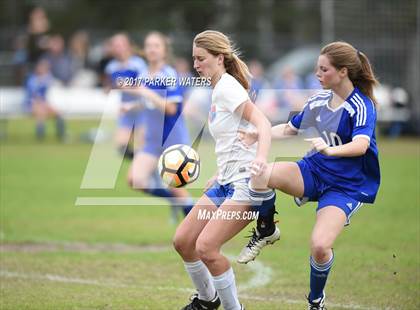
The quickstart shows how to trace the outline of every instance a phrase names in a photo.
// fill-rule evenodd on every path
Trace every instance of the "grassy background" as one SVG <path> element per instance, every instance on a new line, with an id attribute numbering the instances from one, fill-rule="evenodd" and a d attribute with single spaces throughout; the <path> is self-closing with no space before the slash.
<path id="1" fill-rule="evenodd" d="M 2 242 L 0 257 L 0 309 L 177 309 L 185 304 L 192 287 L 181 261 L 171 246 L 171 239 L 176 227 L 169 224 L 169 208 L 165 206 L 75 206 L 76 197 L 99 196 L 126 196 L 137 197 L 141 194 L 129 190 L 125 183 L 125 174 L 129 163 L 123 163 L 115 190 L 81 190 L 80 186 L 92 146 L 81 142 L 78 135 L 99 123 L 90 121 L 73 121 L 69 123 L 70 141 L 65 144 L 56 143 L 52 135 L 44 143 L 37 143 L 33 138 L 33 121 L 23 119 L 11 121 L 7 124 L 8 137 L 0 143 L 0 237 Z M 379 139 L 382 185 L 375 205 L 366 205 L 353 217 L 351 225 L 339 238 L 335 246 L 336 260 L 327 288 L 329 309 L 420 309 L 420 243 L 419 202 L 420 158 L 419 140 L 409 139 L 393 140 Z M 266 248 L 254 265 L 244 266 L 233 263 L 242 302 L 250 309 L 301 309 L 305 308 L 304 297 L 308 290 L 308 241 L 315 215 L 313 203 L 299 209 L 294 206 L 291 198 L 278 194 L 278 217 L 282 231 L 282 240 L 274 246 Z M 203 184 L 213 171 L 212 143 L 204 142 L 200 151 L 202 162 L 202 173 L 198 184 Z M 244 231 L 224 247 L 224 252 L 235 257 L 246 241 Z M 250 289 L 242 289 L 259 271 L 270 272 L 270 283 Z M 273 144 L 273 153 L 281 153 L 285 145 Z"/>

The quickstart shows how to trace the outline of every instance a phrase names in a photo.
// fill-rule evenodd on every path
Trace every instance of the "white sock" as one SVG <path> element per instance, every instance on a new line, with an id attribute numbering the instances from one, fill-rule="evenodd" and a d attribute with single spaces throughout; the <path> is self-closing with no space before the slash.
<path id="1" fill-rule="evenodd" d="M 185 268 L 193 282 L 199 294 L 198 298 L 202 300 L 208 301 L 212 300 L 215 296 L 216 291 L 212 280 L 211 275 L 204 263 L 200 260 L 194 262 L 184 262 Z"/>
<path id="2" fill-rule="evenodd" d="M 230 267 L 227 271 L 222 274 L 218 276 L 214 276 L 213 279 L 214 287 L 215 287 L 222 304 L 223 308 L 226 310 L 240 310 L 241 306 L 238 299 L 234 273 L 232 268 Z"/>

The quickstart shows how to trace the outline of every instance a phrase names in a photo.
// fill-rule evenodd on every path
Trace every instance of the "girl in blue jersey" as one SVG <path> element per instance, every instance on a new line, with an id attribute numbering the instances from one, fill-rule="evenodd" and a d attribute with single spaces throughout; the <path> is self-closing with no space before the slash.
<path id="1" fill-rule="evenodd" d="M 143 148 L 136 153 L 128 174 L 128 181 L 131 187 L 147 192 L 155 196 L 166 198 L 174 205 L 183 205 L 185 215 L 191 207 L 192 201 L 187 191 L 180 188 L 164 188 L 156 171 L 159 157 L 167 147 L 177 144 L 190 144 L 188 131 L 182 115 L 182 95 L 178 84 L 176 71 L 166 63 L 169 53 L 169 45 L 167 37 L 158 32 L 151 32 L 146 37 L 144 43 L 144 49 L 147 67 L 138 77 L 137 84 L 131 86 L 139 86 L 126 91 L 141 98 L 147 108 L 143 110 L 144 118 L 145 135 Z"/>
<path id="2" fill-rule="evenodd" d="M 258 188 L 275 188 L 294 197 L 299 206 L 306 201 L 318 201 L 316 221 L 311 235 L 310 278 L 310 292 L 308 297 L 309 309 L 324 309 L 325 295 L 324 290 L 327 278 L 334 261 L 333 244 L 345 225 L 349 224 L 350 217 L 365 203 L 373 203 L 380 184 L 380 174 L 375 134 L 376 112 L 376 102 L 373 95 L 373 87 L 377 83 L 368 59 L 364 54 L 346 42 L 335 42 L 325 46 L 321 51 L 317 64 L 316 75 L 325 90 L 309 99 L 301 112 L 293 117 L 289 123 L 275 126 L 271 130 L 273 138 L 282 138 L 286 136 L 295 135 L 302 131 L 310 136 L 305 140 L 311 143 L 313 150 L 298 162 L 280 162 L 271 164 L 254 186 Z M 257 137 L 257 133 L 241 132 L 240 137 L 245 144 L 252 145 Z"/>
<path id="3" fill-rule="evenodd" d="M 128 80 L 137 78 L 146 68 L 146 63 L 141 57 L 134 55 L 131 44 L 130 39 L 126 33 L 118 33 L 111 37 L 110 41 L 112 52 L 114 58 L 108 64 L 105 69 L 107 80 L 107 87 L 119 88 Z M 129 145 L 130 138 L 133 130 L 138 137 L 142 137 L 143 115 L 142 110 L 136 106 L 139 100 L 137 97 L 126 93 L 122 93 L 120 111 L 118 119 L 118 128 L 116 134 L 116 141 L 119 152 L 127 158 L 133 158 L 134 152 Z"/>

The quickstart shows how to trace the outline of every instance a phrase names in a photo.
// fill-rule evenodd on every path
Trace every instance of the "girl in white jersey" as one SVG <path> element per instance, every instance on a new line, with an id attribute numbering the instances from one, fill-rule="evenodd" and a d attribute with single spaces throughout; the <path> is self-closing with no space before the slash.
<path id="1" fill-rule="evenodd" d="M 217 31 L 204 31 L 195 37 L 193 47 L 194 67 L 200 76 L 210 78 L 213 90 L 211 110 L 209 114 L 209 129 L 216 142 L 216 149 L 218 172 L 208 183 L 204 194 L 177 229 L 174 239 L 174 247 L 183 259 L 186 270 L 190 276 L 198 292 L 191 299 L 191 303 L 182 309 L 217 309 L 221 303 L 224 309 L 235 310 L 244 309 L 238 299 L 234 274 L 228 259 L 220 253 L 221 246 L 233 237 L 249 224 L 250 220 L 241 218 L 242 212 L 251 210 L 252 203 L 247 184 L 252 172 L 249 168 L 255 167 L 255 170 L 264 171 L 271 142 L 269 122 L 250 100 L 246 91 L 249 87 L 247 66 L 239 59 L 227 36 Z M 239 128 L 247 128 L 253 125 L 259 133 L 258 145 L 249 149 L 238 141 L 237 134 Z M 223 218 L 200 219 L 199 214 L 205 212 L 215 214 L 219 207 L 220 211 L 233 212 L 240 215 L 228 220 Z M 272 190 L 265 192 L 265 202 L 274 207 L 274 195 Z M 279 238 L 279 230 L 275 227 L 271 237 L 272 243 Z"/>

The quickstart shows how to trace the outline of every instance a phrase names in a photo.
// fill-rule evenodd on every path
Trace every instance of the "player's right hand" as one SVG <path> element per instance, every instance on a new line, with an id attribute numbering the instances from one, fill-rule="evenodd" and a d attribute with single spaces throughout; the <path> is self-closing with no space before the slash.
<path id="1" fill-rule="evenodd" d="M 258 132 L 256 131 L 247 131 L 242 129 L 238 129 L 238 138 L 241 143 L 247 148 L 257 142 L 258 138 Z"/>
<path id="2" fill-rule="evenodd" d="M 265 158 L 261 158 L 257 157 L 251 162 L 250 167 L 250 172 L 252 177 L 262 175 L 263 173 L 267 168 L 267 162 Z"/>

